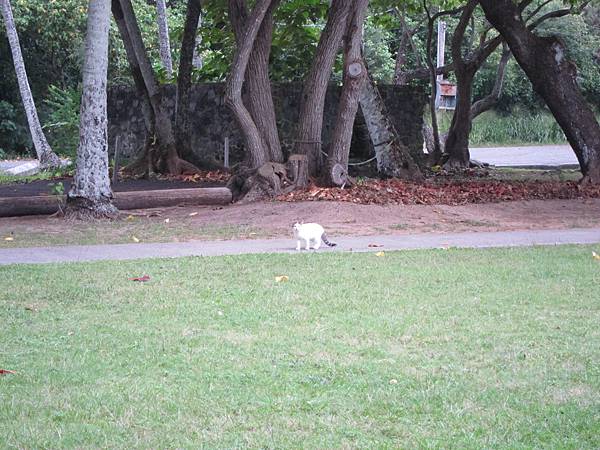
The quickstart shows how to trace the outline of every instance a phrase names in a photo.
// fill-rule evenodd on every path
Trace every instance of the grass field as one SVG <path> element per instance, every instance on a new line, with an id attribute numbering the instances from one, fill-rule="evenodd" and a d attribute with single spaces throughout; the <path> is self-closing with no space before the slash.
<path id="1" fill-rule="evenodd" d="M 600 263 L 590 256 L 597 247 L 573 246 L 521 249 L 416 251 L 385 254 L 325 254 L 273 255 L 80 264 L 0 267 L 0 324 L 0 368 L 17 371 L 0 377 L 0 447 L 7 448 L 596 448 L 600 447 Z M 129 282 L 128 278 L 145 274 L 152 278 L 146 283 Z M 289 275 L 289 282 L 276 282 L 277 275 Z"/>

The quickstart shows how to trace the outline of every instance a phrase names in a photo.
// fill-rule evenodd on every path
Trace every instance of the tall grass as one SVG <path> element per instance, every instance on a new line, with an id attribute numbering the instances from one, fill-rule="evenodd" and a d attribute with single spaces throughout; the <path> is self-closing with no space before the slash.
<path id="1" fill-rule="evenodd" d="M 470 137 L 470 143 L 474 146 L 545 144 L 561 144 L 566 143 L 566 139 L 561 129 L 551 115 L 545 112 L 530 113 L 523 111 L 518 111 L 510 115 L 502 115 L 491 111 L 482 114 L 475 119 Z M 440 112 L 438 119 L 441 132 L 445 132 L 449 129 L 452 118 L 452 112 Z"/>

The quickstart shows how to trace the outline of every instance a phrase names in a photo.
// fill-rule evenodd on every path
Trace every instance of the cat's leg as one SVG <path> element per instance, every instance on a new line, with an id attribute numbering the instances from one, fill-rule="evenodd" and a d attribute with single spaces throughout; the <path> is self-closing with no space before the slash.
<path id="1" fill-rule="evenodd" d="M 310 243 L 311 239 L 310 238 L 306 238 L 305 240 L 306 244 L 306 250 L 310 250 Z"/>
<path id="2" fill-rule="evenodd" d="M 299 239 L 298 238 L 297 243 L 296 250 L 299 251 L 301 250 L 301 240 Z"/>
<path id="3" fill-rule="evenodd" d="M 319 248 L 321 244 L 321 238 L 319 238 L 314 240 L 315 244 L 313 247 L 315 250 L 319 249 Z"/>

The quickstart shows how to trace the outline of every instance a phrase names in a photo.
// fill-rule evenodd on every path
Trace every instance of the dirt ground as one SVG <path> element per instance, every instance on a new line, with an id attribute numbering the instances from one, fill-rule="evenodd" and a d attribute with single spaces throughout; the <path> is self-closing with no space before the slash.
<path id="1" fill-rule="evenodd" d="M 318 222 L 325 227 L 329 236 L 342 235 L 401 234 L 432 232 L 491 231 L 537 229 L 556 229 L 600 227 L 600 199 L 537 200 L 455 206 L 437 205 L 359 205 L 341 202 L 267 202 L 219 207 L 177 207 L 123 212 L 121 220 L 90 223 L 67 222 L 62 218 L 43 216 L 0 218 L 0 247 L 12 247 L 106 243 L 143 242 L 170 242 L 213 239 L 261 238 L 291 235 L 291 226 L 295 221 Z"/>

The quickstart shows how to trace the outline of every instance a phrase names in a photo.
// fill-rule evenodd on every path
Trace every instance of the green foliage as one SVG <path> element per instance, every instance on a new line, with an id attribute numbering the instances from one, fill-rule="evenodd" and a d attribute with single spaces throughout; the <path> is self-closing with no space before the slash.
<path id="1" fill-rule="evenodd" d="M 31 144 L 27 127 L 23 124 L 24 118 L 21 118 L 13 105 L 6 101 L 0 99 L 0 158 L 4 158 L 11 154 L 16 155 L 24 153 Z"/>
<path id="2" fill-rule="evenodd" d="M 49 194 L 52 195 L 59 195 L 59 196 L 64 194 L 64 185 L 62 182 L 58 181 L 56 182 L 50 183 L 48 184 L 49 190 Z"/>
<path id="3" fill-rule="evenodd" d="M 79 141 L 79 114 L 81 98 L 81 88 L 71 89 L 61 89 L 53 85 L 49 86 L 49 96 L 46 103 L 49 108 L 48 118 L 44 128 L 47 132 L 47 137 L 51 145 L 56 153 L 61 155 L 75 157 Z"/>

